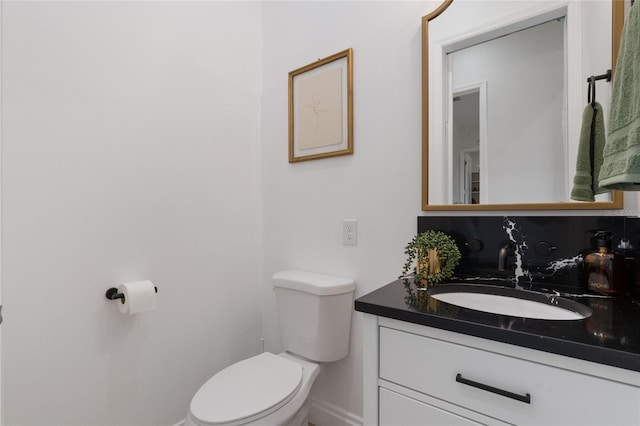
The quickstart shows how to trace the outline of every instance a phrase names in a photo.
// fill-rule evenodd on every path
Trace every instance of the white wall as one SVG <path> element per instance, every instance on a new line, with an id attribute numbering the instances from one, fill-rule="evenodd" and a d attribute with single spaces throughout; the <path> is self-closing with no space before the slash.
<path id="1" fill-rule="evenodd" d="M 264 208 L 264 257 L 263 280 L 266 288 L 264 328 L 268 349 L 279 350 L 274 303 L 268 279 L 273 272 L 285 268 L 296 268 L 347 276 L 357 280 L 357 297 L 393 280 L 400 274 L 404 258 L 404 247 L 416 231 L 416 217 L 420 214 L 421 78 L 421 18 L 439 2 L 267 2 L 264 6 L 264 107 L 262 161 L 262 185 Z M 288 72 L 350 47 L 354 49 L 354 155 L 292 164 L 287 163 L 287 78 Z M 354 312 L 350 353 L 346 359 L 326 368 L 319 377 L 313 391 L 317 403 L 330 410 L 334 405 L 345 411 L 344 417 L 353 420 L 362 415 L 361 315 Z M 342 246 L 342 219 L 358 219 L 358 247 Z M 320 424 L 328 424 L 319 421 L 317 409 L 310 421 Z"/>
<path id="2" fill-rule="evenodd" d="M 2 352 L 3 424 L 76 425 L 169 425 L 183 419 L 192 396 L 205 379 L 227 365 L 260 351 L 260 236 L 259 159 L 261 71 L 261 6 L 253 2 L 4 2 L 3 33 L 2 277 L 4 312 Z M 120 282 L 151 278 L 159 288 L 157 311 L 126 317 L 104 295 L 107 288 Z"/>

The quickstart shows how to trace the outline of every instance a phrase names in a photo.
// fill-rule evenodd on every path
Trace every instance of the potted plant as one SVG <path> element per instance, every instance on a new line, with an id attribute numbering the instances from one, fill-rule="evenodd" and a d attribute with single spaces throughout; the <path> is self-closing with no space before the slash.
<path id="1" fill-rule="evenodd" d="M 444 233 L 440 231 L 429 230 L 415 236 L 405 247 L 405 253 L 407 257 L 402 273 L 402 277 L 406 277 L 412 270 L 415 274 L 413 279 L 417 287 L 427 288 L 437 284 L 451 277 L 455 268 L 458 264 L 461 257 L 460 252 L 454 240 Z"/>

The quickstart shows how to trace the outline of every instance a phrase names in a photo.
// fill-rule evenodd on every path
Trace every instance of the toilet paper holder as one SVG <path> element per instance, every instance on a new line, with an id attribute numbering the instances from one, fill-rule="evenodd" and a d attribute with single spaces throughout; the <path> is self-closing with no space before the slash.
<path id="1" fill-rule="evenodd" d="M 118 293 L 118 289 L 114 287 L 112 287 L 107 290 L 105 294 L 106 298 L 110 300 L 115 300 L 120 299 L 122 304 L 126 303 L 125 302 L 125 295 L 122 293 Z M 158 288 L 154 285 L 155 293 L 158 293 Z"/>

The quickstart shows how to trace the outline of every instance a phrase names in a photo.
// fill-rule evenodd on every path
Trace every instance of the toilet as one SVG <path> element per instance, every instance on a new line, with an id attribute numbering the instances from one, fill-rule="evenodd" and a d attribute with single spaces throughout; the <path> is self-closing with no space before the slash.
<path id="1" fill-rule="evenodd" d="M 310 390 L 321 369 L 321 363 L 337 361 L 345 357 L 348 352 L 352 307 L 355 282 L 347 278 L 302 271 L 288 270 L 273 274 L 272 281 L 276 299 L 282 346 L 285 352 L 278 354 L 266 352 L 238 362 L 217 373 L 200 388 L 192 399 L 184 426 L 222 425 L 226 426 L 247 425 L 266 425 L 307 426 L 310 407 Z"/>

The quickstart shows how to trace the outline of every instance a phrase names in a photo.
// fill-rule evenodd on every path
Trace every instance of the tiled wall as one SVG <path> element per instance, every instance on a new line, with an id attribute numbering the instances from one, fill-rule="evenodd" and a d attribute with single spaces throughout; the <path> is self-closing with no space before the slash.
<path id="1" fill-rule="evenodd" d="M 466 279 L 475 277 L 509 279 L 523 286 L 549 286 L 572 291 L 581 291 L 585 288 L 581 282 L 582 254 L 590 250 L 592 242 L 592 230 L 610 230 L 613 235 L 612 245 L 615 250 L 623 239 L 627 239 L 635 251 L 640 248 L 640 218 L 628 218 L 617 216 L 486 216 L 479 217 L 467 216 L 446 217 L 433 216 L 419 216 L 418 221 L 418 233 L 430 229 L 443 231 L 455 240 L 463 256 L 455 272 L 456 277 Z M 504 272 L 498 269 L 499 250 L 506 245 L 511 245 L 512 251 L 507 257 Z M 629 268 L 629 280 L 635 282 L 634 272 L 636 268 Z M 632 251 L 628 250 L 624 253 L 630 258 Z"/>

